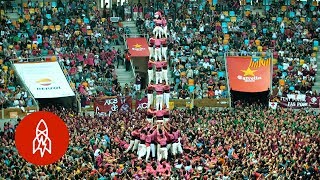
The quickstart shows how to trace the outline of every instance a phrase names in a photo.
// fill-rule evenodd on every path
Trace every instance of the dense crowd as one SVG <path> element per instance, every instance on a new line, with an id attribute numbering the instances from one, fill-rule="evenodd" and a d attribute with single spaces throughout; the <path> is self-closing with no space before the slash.
<path id="1" fill-rule="evenodd" d="M 59 115 L 66 123 L 70 131 L 70 144 L 65 156 L 55 164 L 39 167 L 28 163 L 21 158 L 15 148 L 14 137 L 15 126 L 9 123 L 4 125 L 4 132 L 0 132 L 0 179 L 156 179 L 285 179 L 319 179 L 320 173 L 320 122 L 319 115 L 312 111 L 282 109 L 270 110 L 258 105 L 237 104 L 234 109 L 215 110 L 198 108 L 183 110 L 176 109 L 170 112 L 169 123 L 155 124 L 147 118 L 150 111 L 117 112 L 105 117 L 94 117 L 87 115 L 80 115 L 67 110 L 59 110 L 54 107 L 44 109 Z M 266 51 L 272 50 L 274 59 L 273 84 L 278 96 L 291 92 L 304 93 L 310 91 L 315 79 L 319 24 L 318 17 L 320 13 L 318 6 L 301 2 L 288 6 L 284 0 L 266 7 L 266 14 L 253 14 L 250 6 L 244 6 L 237 1 L 223 1 L 213 7 L 205 1 L 195 2 L 178 0 L 173 3 L 156 2 L 156 7 L 126 4 L 123 9 L 119 7 L 114 8 L 112 13 L 118 15 L 127 20 L 136 19 L 140 28 L 150 32 L 150 38 L 156 25 L 153 19 L 156 8 L 161 9 L 167 19 L 168 31 L 168 59 L 173 75 L 171 94 L 172 98 L 190 98 L 191 94 L 196 98 L 214 98 L 227 97 L 224 61 L 223 56 L 225 52 L 231 55 L 253 55 L 250 51 L 256 51 L 255 56 L 266 57 Z M 44 62 L 58 60 L 65 67 L 73 86 L 81 94 L 83 107 L 89 102 L 91 97 L 102 95 L 132 95 L 139 88 L 133 84 L 127 84 L 123 91 L 119 84 L 114 70 L 123 58 L 123 53 L 111 47 L 123 43 L 121 37 L 122 29 L 106 20 L 95 7 L 94 2 L 74 1 L 70 0 L 67 4 L 60 2 L 49 4 L 41 12 L 38 3 L 28 3 L 17 22 L 4 18 L 1 28 L 1 51 L 3 55 L 1 80 L 2 90 L 0 95 L 16 106 L 31 103 L 27 92 L 15 84 L 14 74 L 10 68 L 9 59 L 17 59 L 21 61 L 33 61 L 31 57 L 57 55 L 58 59 L 53 58 L 43 59 Z M 177 139 L 181 148 L 170 151 L 167 145 L 177 143 Z M 146 147 L 146 152 L 137 151 L 137 140 Z M 159 148 L 147 148 L 149 144 L 158 144 Z M 179 136 L 172 135 L 179 130 Z M 156 109 L 162 109 L 161 105 L 157 105 Z M 154 79 L 161 79 L 159 74 Z"/>
<path id="2" fill-rule="evenodd" d="M 169 125 L 178 128 L 181 132 L 181 142 L 183 150 L 183 154 L 174 156 L 170 151 L 166 160 L 157 161 L 152 155 L 149 162 L 139 158 L 135 152 L 124 152 L 129 146 L 132 132 L 147 124 L 145 120 L 145 112 L 139 112 L 114 113 L 109 117 L 100 117 L 80 116 L 68 111 L 50 110 L 62 117 L 70 129 L 70 145 L 66 155 L 58 162 L 52 165 L 40 167 L 26 163 L 17 153 L 13 140 L 15 127 L 9 124 L 5 125 L 4 130 L 1 134 L 0 163 L 0 178 L 21 179 L 59 179 L 63 178 L 78 179 L 82 178 L 91 179 L 141 179 L 145 178 L 180 179 L 258 179 L 264 178 L 269 179 L 285 178 L 294 179 L 318 179 L 320 174 L 319 140 L 320 123 L 319 116 L 311 111 L 294 111 L 283 109 L 273 111 L 254 106 L 239 106 L 234 109 L 224 109 L 223 111 L 199 109 L 187 110 L 172 110 Z"/>
<path id="3" fill-rule="evenodd" d="M 171 37 L 170 36 L 169 53 L 171 70 L 176 91 L 183 90 L 192 95 L 193 91 L 196 98 L 210 97 L 227 97 L 225 75 L 224 53 L 233 56 L 257 56 L 265 59 L 267 52 L 272 52 L 274 61 L 273 87 L 277 96 L 281 96 L 286 93 L 303 93 L 310 92 L 314 84 L 317 67 L 316 61 L 319 43 L 319 20 L 320 10 L 316 3 L 298 2 L 289 5 L 286 1 L 281 1 L 263 6 L 265 12 L 253 12 L 254 7 L 249 4 L 240 6 L 239 1 L 220 2 L 217 6 L 213 7 L 206 1 L 182 3 L 182 0 L 175 3 L 164 3 L 160 5 L 164 10 L 165 16 L 168 17 L 168 25 Z M 151 33 L 155 25 L 153 21 L 147 18 L 143 21 L 138 19 L 137 23 L 142 31 L 148 31 Z M 146 18 L 152 16 L 152 12 L 147 12 Z M 209 93 L 208 89 L 213 89 L 213 93 Z M 200 82 L 198 85 L 194 82 Z"/>
<path id="4" fill-rule="evenodd" d="M 122 35 L 124 29 L 116 23 L 112 23 L 103 12 L 103 10 L 98 10 L 94 1 L 71 1 L 44 2 L 46 4 L 31 1 L 23 5 L 23 8 L 19 11 L 21 16 L 15 22 L 8 17 L 4 16 L 1 22 L 1 42 L 0 46 L 1 58 L 1 87 L 9 105 L 15 107 L 17 103 L 12 103 L 9 101 L 21 101 L 20 106 L 31 105 L 26 103 L 28 96 L 18 99 L 20 93 L 17 84 L 16 76 L 11 68 L 11 59 L 20 62 L 47 61 L 59 61 L 68 75 L 68 79 L 71 85 L 82 97 L 83 101 L 88 101 L 90 98 L 101 95 L 112 95 L 127 94 L 124 87 L 120 87 L 115 72 L 115 68 L 123 64 L 124 52 L 111 46 L 118 45 L 122 45 L 124 42 Z"/>

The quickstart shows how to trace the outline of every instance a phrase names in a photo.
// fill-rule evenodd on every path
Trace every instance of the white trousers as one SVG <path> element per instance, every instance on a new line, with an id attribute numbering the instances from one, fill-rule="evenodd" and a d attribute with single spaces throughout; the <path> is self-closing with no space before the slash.
<path id="1" fill-rule="evenodd" d="M 149 85 L 153 79 L 154 81 L 154 70 L 153 69 L 149 70 L 148 68 L 148 79 Z"/>
<path id="2" fill-rule="evenodd" d="M 147 104 L 147 108 L 148 108 L 152 105 L 154 100 L 153 95 L 153 94 L 148 93 L 147 96 L 148 101 Z"/>
<path id="3" fill-rule="evenodd" d="M 144 156 L 146 155 L 147 151 L 146 145 L 144 144 L 139 144 L 138 153 L 138 158 L 139 160 Z"/>
<path id="4" fill-rule="evenodd" d="M 167 47 L 162 47 L 161 50 L 161 54 L 165 59 L 166 61 L 167 59 Z"/>
<path id="5" fill-rule="evenodd" d="M 157 159 L 159 162 L 163 159 L 167 160 L 168 155 L 168 151 L 166 147 L 161 147 L 160 143 L 159 145 L 158 143 Z"/>
<path id="6" fill-rule="evenodd" d="M 149 59 L 151 59 L 154 55 L 154 48 L 152 47 L 148 47 L 149 51 Z"/>
<path id="7" fill-rule="evenodd" d="M 156 37 L 157 38 L 161 38 L 163 33 L 163 31 L 162 27 L 158 26 L 156 26 L 153 31 L 153 33 Z"/>
<path id="8" fill-rule="evenodd" d="M 169 84 L 168 79 L 168 70 L 166 69 L 162 69 L 162 80 L 165 80 L 166 83 Z"/>
<path id="9" fill-rule="evenodd" d="M 133 18 L 135 21 L 138 17 L 138 12 L 133 12 Z"/>
<path id="10" fill-rule="evenodd" d="M 135 84 L 135 89 L 136 91 L 140 91 L 141 89 L 141 84 Z"/>
<path id="11" fill-rule="evenodd" d="M 146 146 L 146 159 L 145 159 L 147 163 L 149 160 L 151 150 L 151 146 L 149 145 L 150 146 Z"/>
<path id="12" fill-rule="evenodd" d="M 166 148 L 167 148 L 168 153 L 169 153 L 172 147 L 172 144 L 167 144 Z"/>
<path id="13" fill-rule="evenodd" d="M 152 144 L 150 145 L 151 149 L 151 154 L 154 159 L 156 156 L 156 145 L 154 144 Z"/>
<path id="14" fill-rule="evenodd" d="M 153 118 L 146 118 L 147 121 L 152 125 L 153 125 Z"/>
<path id="15" fill-rule="evenodd" d="M 126 154 L 129 150 L 130 152 L 130 149 L 134 147 L 134 143 L 135 141 L 134 140 L 130 140 L 130 142 L 129 146 L 126 150 L 125 152 Z"/>
<path id="16" fill-rule="evenodd" d="M 164 93 L 163 97 L 164 99 L 164 101 L 163 99 L 164 103 L 169 110 L 169 105 L 170 93 Z"/>
<path id="17" fill-rule="evenodd" d="M 156 47 L 154 50 L 154 56 L 156 62 L 158 59 L 161 60 L 161 48 L 160 47 Z"/>
<path id="18" fill-rule="evenodd" d="M 157 94 L 156 97 L 156 110 L 162 110 L 163 104 L 163 94 Z"/>
<path id="19" fill-rule="evenodd" d="M 167 26 L 163 26 L 162 29 L 163 27 L 163 31 L 162 32 L 167 39 L 168 35 L 168 31 Z"/>
<path id="20" fill-rule="evenodd" d="M 156 73 L 156 80 L 155 84 L 161 84 L 163 79 L 162 76 L 163 78 L 163 72 L 161 71 L 156 71 L 155 75 Z"/>
<path id="21" fill-rule="evenodd" d="M 138 149 L 138 146 L 140 142 L 140 140 L 136 139 L 135 141 L 134 139 L 134 144 L 132 152 L 133 151 L 134 151 Z"/>
<path id="22" fill-rule="evenodd" d="M 166 122 L 164 123 L 169 122 L 170 118 L 163 118 L 163 121 Z"/>
<path id="23" fill-rule="evenodd" d="M 172 149 L 171 150 L 173 155 L 176 155 L 177 153 L 182 154 L 183 152 L 182 146 L 180 142 L 180 139 L 179 142 L 175 143 L 172 144 Z"/>

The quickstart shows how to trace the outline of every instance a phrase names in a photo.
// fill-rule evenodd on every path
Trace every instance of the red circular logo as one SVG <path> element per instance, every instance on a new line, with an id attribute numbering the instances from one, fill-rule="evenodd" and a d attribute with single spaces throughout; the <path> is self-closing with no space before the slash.
<path id="1" fill-rule="evenodd" d="M 21 156 L 27 161 L 36 165 L 48 165 L 53 163 L 57 161 L 65 154 L 69 144 L 69 132 L 67 127 L 65 123 L 56 115 L 50 112 L 39 111 L 41 112 L 35 112 L 27 116 L 21 121 L 16 129 L 15 136 L 15 143 L 18 151 Z"/>

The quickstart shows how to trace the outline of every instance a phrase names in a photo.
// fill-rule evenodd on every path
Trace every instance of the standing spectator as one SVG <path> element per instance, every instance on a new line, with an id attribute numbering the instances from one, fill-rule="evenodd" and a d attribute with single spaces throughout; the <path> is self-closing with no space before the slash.
<path id="1" fill-rule="evenodd" d="M 142 81 L 141 83 L 141 77 L 139 73 L 137 73 L 136 78 L 135 85 L 135 89 L 136 91 L 140 91 L 141 89 L 141 85 Z"/>
<path id="2" fill-rule="evenodd" d="M 125 61 L 126 71 L 130 71 L 131 56 L 131 54 L 127 51 L 129 50 L 126 50 L 125 55 Z"/>

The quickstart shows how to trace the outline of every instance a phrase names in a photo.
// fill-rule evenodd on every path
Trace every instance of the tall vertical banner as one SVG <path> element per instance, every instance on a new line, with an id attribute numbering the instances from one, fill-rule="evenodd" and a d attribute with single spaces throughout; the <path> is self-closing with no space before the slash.
<path id="1" fill-rule="evenodd" d="M 244 56 L 229 56 L 225 59 L 227 60 L 227 67 L 229 82 L 230 89 L 235 91 L 244 92 L 261 92 L 266 91 L 270 88 L 271 76 L 270 78 L 271 72 L 271 67 L 272 59 L 270 58 L 266 59 L 258 57 Z"/>

